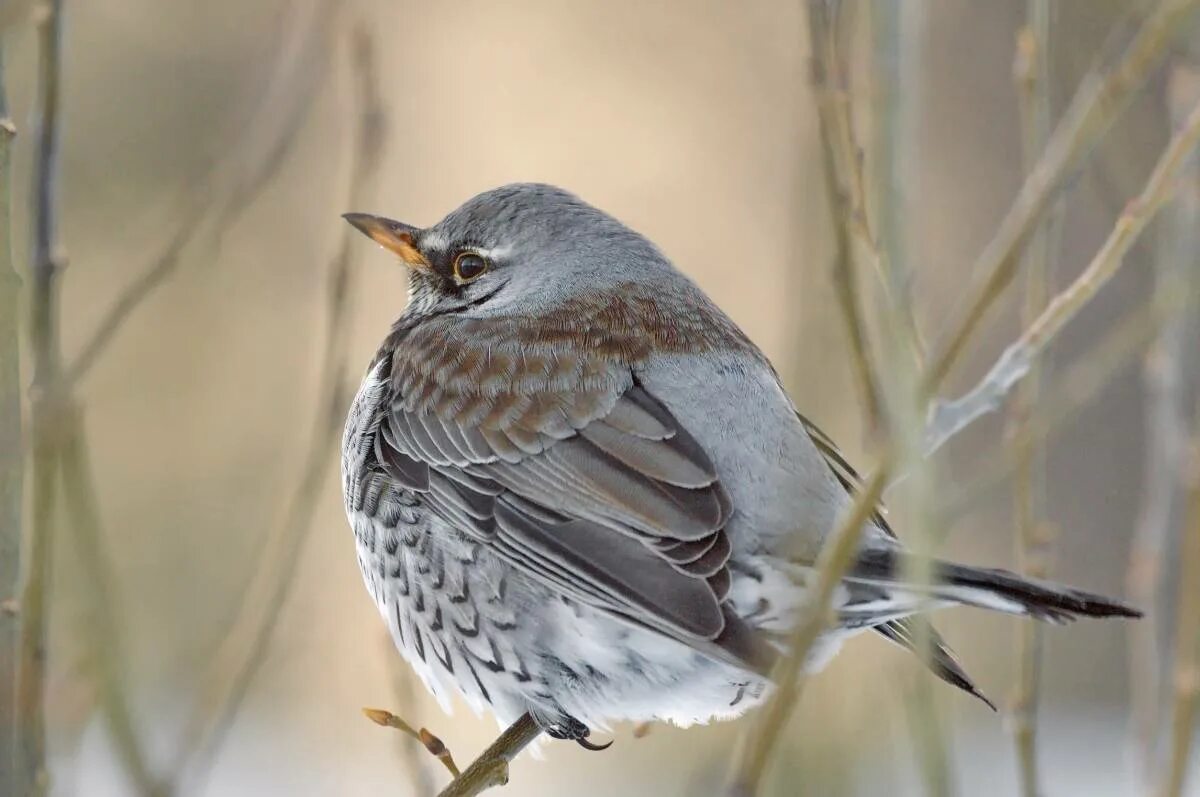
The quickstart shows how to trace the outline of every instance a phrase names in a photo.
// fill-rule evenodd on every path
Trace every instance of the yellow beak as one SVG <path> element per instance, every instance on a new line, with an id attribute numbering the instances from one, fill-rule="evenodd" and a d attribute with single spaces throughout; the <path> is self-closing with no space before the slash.
<path id="1" fill-rule="evenodd" d="M 430 263 L 414 245 L 416 228 L 406 224 L 375 215 L 360 213 L 345 213 L 342 217 L 353 226 L 383 247 L 395 253 L 411 268 L 430 269 Z"/>

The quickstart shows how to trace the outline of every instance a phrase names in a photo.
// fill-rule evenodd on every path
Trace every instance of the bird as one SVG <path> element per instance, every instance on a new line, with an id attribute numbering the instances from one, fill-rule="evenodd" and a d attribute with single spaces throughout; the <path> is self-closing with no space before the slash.
<path id="1" fill-rule="evenodd" d="M 804 611 L 819 551 L 862 486 L 858 475 L 828 436 L 798 411 L 766 356 L 710 298 L 646 237 L 564 189 L 521 182 L 484 191 L 425 229 L 364 212 L 344 214 L 346 221 L 399 258 L 408 271 L 408 301 L 372 358 L 348 414 L 340 453 L 344 500 L 364 581 L 399 650 L 447 712 L 454 690 L 478 713 L 489 709 L 503 727 L 528 713 L 549 737 L 579 741 L 620 721 L 698 724 L 738 717 L 767 698 L 791 631 Z M 963 605 L 1061 623 L 1077 617 L 1140 616 L 1120 601 L 999 570 L 934 560 L 928 584 L 906 583 L 912 557 L 877 510 L 835 595 L 834 621 L 801 664 L 809 673 L 822 669 L 848 637 L 869 630 L 910 651 L 929 639 L 928 665 L 938 677 L 991 705 L 927 619 L 931 610 Z"/>

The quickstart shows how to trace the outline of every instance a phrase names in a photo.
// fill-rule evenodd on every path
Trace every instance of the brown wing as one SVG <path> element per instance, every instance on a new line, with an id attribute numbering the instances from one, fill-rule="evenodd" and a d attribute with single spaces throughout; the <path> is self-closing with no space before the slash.
<path id="1" fill-rule="evenodd" d="M 393 479 L 422 494 L 427 506 L 455 527 L 484 542 L 514 566 L 564 594 L 680 640 L 702 651 L 762 672 L 770 657 L 724 605 L 730 583 L 730 545 L 724 529 L 733 508 L 708 455 L 663 405 L 637 383 L 630 367 L 612 347 L 564 345 L 563 340 L 520 340 L 514 330 L 477 322 L 433 319 L 393 341 L 390 359 L 392 398 L 377 430 L 376 455 Z"/>

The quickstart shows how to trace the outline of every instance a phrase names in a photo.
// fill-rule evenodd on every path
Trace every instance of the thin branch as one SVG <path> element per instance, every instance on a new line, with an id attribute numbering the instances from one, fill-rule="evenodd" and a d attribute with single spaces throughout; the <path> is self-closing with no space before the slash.
<path id="1" fill-rule="evenodd" d="M 191 757 L 197 756 L 196 769 L 201 774 L 208 770 L 233 724 L 268 649 L 297 575 L 299 561 L 312 526 L 314 510 L 330 471 L 331 451 L 339 433 L 345 398 L 342 388 L 346 381 L 347 362 L 345 341 L 349 327 L 351 298 L 354 286 L 352 233 L 346 227 L 329 270 L 327 324 L 318 384 L 319 393 L 303 467 L 278 525 L 272 531 L 260 560 L 264 566 L 254 568 L 256 585 L 266 594 L 245 598 L 239 620 L 225 641 L 223 655 L 234 659 L 233 674 L 216 695 L 200 704 L 207 716 L 197 715 L 182 747 L 175 771 L 182 771 Z M 348 206 L 362 206 L 382 155 L 385 122 L 373 42 L 364 29 L 356 28 L 351 45 L 358 108 Z"/>
<path id="2" fill-rule="evenodd" d="M 1046 345 L 1097 293 L 1123 264 L 1124 256 L 1157 212 L 1173 195 L 1190 154 L 1200 139 L 1200 104 L 1198 104 L 1164 150 L 1141 194 L 1131 202 L 1116 222 L 1109 236 L 1086 269 L 1069 287 L 1054 298 L 1039 317 L 1002 354 L 983 379 L 959 399 L 935 401 L 931 407 L 926 439 L 926 450 L 931 452 L 982 415 L 998 409 L 1009 390 L 1027 374 L 1034 359 Z"/>
<path id="3" fill-rule="evenodd" d="M 1152 620 L 1129 627 L 1130 705 L 1131 750 L 1139 766 L 1138 781 L 1149 786 L 1159 766 L 1168 717 L 1169 686 L 1166 682 L 1172 641 L 1169 624 L 1170 609 L 1166 586 L 1177 565 L 1181 523 L 1180 507 L 1184 486 L 1177 476 L 1186 468 L 1185 448 L 1191 426 L 1186 406 L 1186 394 L 1200 364 L 1193 342 L 1199 329 L 1195 310 L 1167 318 L 1144 364 L 1146 444 L 1142 500 L 1125 578 L 1129 600 L 1146 609 Z M 1155 253 L 1155 296 L 1161 298 L 1179 293 L 1195 298 L 1200 291 L 1200 261 L 1195 257 L 1200 240 L 1200 157 L 1193 153 L 1184 169 L 1183 186 L 1159 226 L 1159 244 Z M 1187 111 L 1200 99 L 1200 72 L 1180 58 L 1168 73 L 1167 110 L 1173 128 L 1185 122 Z"/>
<path id="4" fill-rule="evenodd" d="M 439 793 L 438 797 L 472 797 L 492 787 L 506 785 L 509 779 L 509 765 L 520 752 L 541 735 L 541 729 L 527 712 L 515 722 L 458 777 Z"/>
<path id="5" fill-rule="evenodd" d="M 59 358 L 57 275 L 61 267 L 61 252 L 56 248 L 59 106 L 62 0 L 51 0 L 42 8 L 38 24 L 38 67 L 34 117 L 35 155 L 32 215 L 30 337 L 34 370 L 31 415 L 33 437 L 31 527 L 22 574 L 20 652 L 17 667 L 17 719 L 20 739 L 19 766 L 26 780 L 23 791 L 34 796 L 46 793 L 47 785 L 44 697 L 53 543 L 58 441 L 55 430 Z"/>
<path id="6" fill-rule="evenodd" d="M 395 642 L 390 633 L 382 633 L 380 638 L 387 651 L 386 659 L 393 686 L 393 699 L 414 724 L 419 725 L 418 708 L 414 693 L 414 683 L 415 675 L 403 658 L 395 655 Z M 425 797 L 436 793 L 431 772 L 427 766 L 427 758 L 413 745 L 401 740 L 401 748 L 414 797 Z"/>
<path id="7" fill-rule="evenodd" d="M 873 238 L 867 218 L 861 156 L 851 159 L 858 173 L 852 183 L 857 186 L 853 202 L 864 247 L 875 255 L 881 276 L 883 308 L 888 318 L 887 340 L 897 344 L 890 356 L 905 357 L 905 361 L 894 365 L 907 373 L 924 366 L 924 345 L 917 327 L 912 299 L 912 266 L 909 245 L 911 223 L 906 219 L 907 197 L 919 193 L 920 171 L 913 165 L 920 156 L 918 141 L 922 39 L 925 13 L 923 0 L 900 4 L 883 1 L 870 6 L 872 50 L 871 157 L 872 189 L 879 236 Z M 855 136 L 847 101 L 843 130 L 849 147 L 854 147 Z"/>
<path id="8" fill-rule="evenodd" d="M 760 792 L 767 766 L 781 737 L 780 731 L 797 704 L 803 688 L 804 663 L 818 636 L 830 626 L 832 600 L 843 576 L 857 554 L 864 527 L 876 507 L 888 480 L 889 460 L 885 458 L 852 503 L 834 531 L 825 540 L 815 565 L 815 585 L 808 591 L 806 604 L 790 639 L 788 655 L 779 663 L 773 676 L 775 690 L 770 700 L 759 711 L 741 741 L 733 763 L 730 794 L 736 797 L 753 797 Z"/>
<path id="9" fill-rule="evenodd" d="M 123 633 L 117 618 L 118 597 L 113 571 L 103 544 L 100 514 L 92 470 L 87 453 L 81 412 L 76 407 L 64 406 L 57 415 L 61 439 L 58 452 L 63 491 L 70 521 L 72 547 L 81 562 L 80 571 L 87 581 L 81 590 L 87 597 L 88 615 L 78 627 L 90 650 L 89 661 L 95 671 L 102 710 L 108 724 L 114 746 L 125 770 L 139 794 L 145 797 L 160 797 L 171 793 L 170 784 L 158 781 L 151 771 L 139 738 L 124 681 L 126 672 Z"/>
<path id="10" fill-rule="evenodd" d="M 836 142 L 838 124 L 834 99 L 829 83 L 831 73 L 841 75 L 834 50 L 834 30 L 827 3 L 823 0 L 809 0 L 808 26 L 811 50 L 810 59 L 810 84 L 817 110 L 822 172 L 834 238 L 833 283 L 850 344 L 854 374 L 866 407 L 865 411 L 869 430 L 877 430 L 880 421 L 881 398 L 869 351 L 865 327 L 859 305 L 858 277 L 851 245 L 849 220 L 853 214 L 847 206 L 847 191 L 843 187 Z"/>
<path id="11" fill-rule="evenodd" d="M 84 347 L 66 369 L 66 383 L 73 386 L 83 379 L 135 311 L 177 270 L 188 247 L 197 241 L 221 236 L 263 192 L 279 171 L 295 141 L 327 71 L 321 67 L 337 2 L 318 0 L 306 14 L 288 14 L 289 34 L 285 35 L 263 98 L 256 98 L 255 110 L 247 124 L 230 137 L 231 143 L 200 178 L 187 187 L 181 222 L 166 244 L 122 290 L 90 334 Z"/>
<path id="12" fill-rule="evenodd" d="M 882 320 L 883 374 L 891 440 L 899 468 L 907 475 L 904 503 L 912 515 L 912 536 L 907 539 L 914 555 L 908 559 L 904 578 L 918 594 L 934 579 L 930 557 L 943 537 L 941 521 L 932 510 L 938 464 L 923 456 L 921 436 L 924 425 L 924 398 L 920 392 L 919 360 L 909 354 L 919 350 L 911 298 L 910 206 L 905 197 L 919 192 L 920 171 L 915 166 L 920 155 L 917 137 L 919 106 L 921 40 L 925 22 L 925 2 L 894 3 L 884 0 L 871 4 L 872 145 L 868 161 L 871 167 L 873 202 L 877 214 L 886 286 L 876 316 Z M 933 685 L 921 672 L 907 693 L 906 709 L 917 766 L 928 795 L 947 795 L 953 791 L 950 757 L 950 741 L 934 696 Z M 919 623 L 912 648 L 927 663 L 932 655 L 931 625 Z"/>
<path id="13" fill-rule="evenodd" d="M 925 392 L 934 396 L 981 322 L 1014 276 L 1022 249 L 1057 192 L 1099 138 L 1105 133 L 1165 54 L 1170 44 L 1189 28 L 1190 16 L 1200 5 L 1200 0 L 1165 0 L 1153 10 L 1116 63 L 1105 69 L 1098 69 L 1085 76 L 1038 161 L 1027 178 L 1000 227 L 970 271 L 976 278 L 966 310 L 955 324 L 926 375 Z"/>
<path id="14" fill-rule="evenodd" d="M 374 708 L 364 708 L 363 712 L 366 717 L 378 725 L 398 730 L 420 743 L 427 751 L 441 762 L 453 778 L 458 778 L 461 773 L 452 755 L 441 739 L 424 727 L 416 728 L 405 721 L 400 717 L 386 710 Z"/>
<path id="15" fill-rule="evenodd" d="M 21 281 L 16 272 L 12 249 L 11 188 L 11 146 L 16 131 L 9 114 L 5 83 L 3 43 L 0 39 L 0 793 L 17 794 L 23 785 L 16 758 L 16 665 L 19 649 L 18 595 L 24 489 L 24 448 L 21 405 L 19 313 L 21 294 Z"/>
<path id="16" fill-rule="evenodd" d="M 1095 398 L 1119 370 L 1147 349 L 1165 321 L 1177 313 L 1195 309 L 1196 301 L 1182 294 L 1177 293 L 1143 303 L 1114 325 L 1090 351 L 1065 368 L 1062 375 L 1043 392 L 1044 396 L 1025 423 L 1015 429 L 1008 443 L 986 459 L 978 472 L 947 487 L 939 501 L 941 516 L 949 523 L 978 507 L 979 503 L 999 490 L 1017 469 L 1022 451 L 1035 444 L 1039 444 Z"/>
<path id="17" fill-rule="evenodd" d="M 1022 149 L 1027 171 L 1032 169 L 1050 134 L 1052 79 L 1050 65 L 1051 3 L 1047 0 L 1028 0 L 1027 25 L 1018 36 L 1014 73 L 1022 119 Z M 1022 797 L 1039 797 L 1037 750 L 1037 708 L 1040 692 L 1040 659 L 1043 629 L 1039 623 L 1021 623 L 1017 625 L 1018 674 L 1009 709 L 1010 723 L 1017 755 L 1018 776 Z M 1049 542 L 1053 527 L 1042 519 L 1045 511 L 1045 454 L 1033 440 L 1018 452 L 1018 465 L 1014 480 L 1014 503 L 1017 558 L 1020 571 L 1033 578 L 1045 578 L 1049 568 Z M 1061 200 L 1052 205 L 1034 233 L 1025 257 L 1026 289 L 1021 323 L 1030 326 L 1045 309 L 1048 299 L 1048 285 L 1059 240 L 1063 207 Z M 1019 429 L 1037 405 L 1042 378 L 1042 355 L 1032 359 L 1030 370 L 1017 393 L 1012 412 L 1012 424 Z"/>
<path id="18" fill-rule="evenodd" d="M 1200 432 L 1193 438 L 1187 470 L 1188 515 L 1179 550 L 1181 559 L 1178 586 L 1177 623 L 1175 635 L 1174 696 L 1169 755 L 1164 778 L 1158 794 L 1162 797 L 1183 797 L 1200 698 Z"/>

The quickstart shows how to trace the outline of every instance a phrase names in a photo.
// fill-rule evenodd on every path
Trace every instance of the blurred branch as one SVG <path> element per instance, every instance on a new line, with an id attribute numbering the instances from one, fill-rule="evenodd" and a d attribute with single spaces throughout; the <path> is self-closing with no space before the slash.
<path id="1" fill-rule="evenodd" d="M 24 488 L 23 472 L 24 458 L 21 409 L 19 313 L 22 283 L 16 272 L 12 248 L 11 183 L 11 149 L 16 130 L 9 115 L 5 81 L 3 44 L 0 40 L 0 793 L 17 794 L 24 785 L 16 761 L 16 664 L 19 650 L 18 595 Z"/>
<path id="2" fill-rule="evenodd" d="M 331 0 L 314 0 L 306 13 L 293 11 L 286 16 L 288 28 L 284 35 L 263 97 L 256 99 L 250 120 L 235 135 L 206 173 L 186 189 L 186 200 L 179 225 L 167 243 L 122 290 L 86 340 L 87 344 L 65 371 L 67 384 L 78 384 L 107 348 L 126 321 L 157 288 L 176 271 L 189 245 L 210 235 L 219 240 L 274 179 L 292 148 L 325 74 L 323 53 L 327 48 L 333 15 L 339 5 Z"/>
<path id="3" fill-rule="evenodd" d="M 890 460 L 885 457 L 843 516 L 835 530 L 826 538 L 814 567 L 815 584 L 808 592 L 807 601 L 787 646 L 790 653 L 777 664 L 772 679 L 776 687 L 772 697 L 758 712 L 742 738 L 734 758 L 729 792 L 732 797 L 753 797 L 760 792 L 767 766 L 781 737 L 781 731 L 799 699 L 803 686 L 804 664 L 813 645 L 832 620 L 832 601 L 843 576 L 856 556 L 864 527 L 877 506 L 890 471 Z"/>
<path id="4" fill-rule="evenodd" d="M 458 778 L 461 773 L 452 755 L 441 739 L 433 734 L 426 727 L 415 728 L 400 717 L 385 710 L 373 708 L 364 708 L 363 712 L 366 717 L 376 724 L 398 730 L 420 743 L 429 753 L 437 758 L 446 768 L 453 778 Z"/>
<path id="5" fill-rule="evenodd" d="M 1177 188 L 1190 154 L 1200 139 L 1200 104 L 1196 104 L 1182 127 L 1167 145 L 1140 195 L 1131 201 L 1117 221 L 1109 236 L 1086 269 L 1069 287 L 1054 298 L 1039 317 L 1005 350 L 983 379 L 959 399 L 934 401 L 930 410 L 930 421 L 927 432 L 927 451 L 933 451 L 977 418 L 998 408 L 1007 392 L 1027 374 L 1034 359 L 1054 336 L 1088 303 L 1124 262 L 1124 256 L 1157 212 L 1170 198 Z"/>
<path id="6" fill-rule="evenodd" d="M 1008 443 L 992 456 L 987 458 L 980 472 L 959 480 L 960 484 L 948 485 L 938 503 L 945 522 L 950 522 L 975 508 L 986 497 L 996 492 L 1017 469 L 1021 451 L 1034 444 L 1043 442 L 1068 419 L 1093 400 L 1120 369 L 1146 350 L 1165 321 L 1175 314 L 1197 306 L 1195 301 L 1179 292 L 1143 303 L 1107 331 L 1099 343 L 1064 369 L 1062 375 L 1043 392 L 1043 397 L 1024 423 L 1014 430 Z"/>
<path id="7" fill-rule="evenodd" d="M 303 465 L 294 490 L 251 572 L 262 595 L 250 595 L 241 603 L 241 613 L 224 641 L 221 658 L 233 658 L 232 675 L 213 697 L 204 701 L 181 750 L 175 771 L 182 771 L 192 756 L 198 756 L 197 771 L 207 771 L 228 733 L 263 661 L 295 580 L 300 559 L 312 525 L 314 511 L 334 458 L 330 453 L 338 437 L 346 398 L 343 391 L 347 368 L 345 339 L 348 333 L 354 276 L 350 227 L 345 227 L 328 273 L 326 332 L 319 375 L 317 404 Z M 385 124 L 374 45 L 365 28 L 355 28 L 350 44 L 357 111 L 348 207 L 361 207 L 382 156 Z"/>
<path id="8" fill-rule="evenodd" d="M 88 624 L 100 668 L 104 713 L 126 770 L 141 795 L 164 793 L 153 782 L 133 727 L 132 719 L 120 681 L 120 646 L 111 612 L 111 580 L 100 548 L 93 492 L 82 455 L 82 428 L 68 388 L 63 382 L 59 346 L 59 305 L 57 283 L 65 258 L 57 245 L 59 110 L 61 59 L 62 0 L 52 0 L 39 9 L 38 85 L 35 128 L 37 132 L 34 186 L 32 265 L 33 287 L 30 316 L 34 371 L 31 399 L 33 442 L 33 510 L 27 565 L 21 599 L 21 655 L 18 664 L 18 713 L 22 738 L 21 765 L 27 781 L 26 792 L 41 795 L 47 788 L 44 703 L 46 644 L 55 527 L 56 481 L 61 468 L 64 491 L 75 520 L 75 543 L 84 550 L 83 571 L 93 580 L 91 597 L 96 610 L 95 623 Z"/>
<path id="9" fill-rule="evenodd" d="M 811 52 L 810 57 L 810 82 L 817 111 L 823 180 L 832 223 L 834 242 L 833 283 L 849 340 L 854 373 L 864 400 L 867 425 L 872 432 L 877 431 L 881 420 L 881 398 L 868 347 L 866 331 L 861 313 L 856 268 L 850 241 L 850 220 L 854 214 L 848 206 L 848 194 L 840 174 L 841 159 L 837 151 L 838 123 L 833 92 L 830 87 L 830 73 L 841 79 L 842 73 L 835 54 L 835 37 L 829 7 L 825 0 L 810 0 L 808 22 Z M 855 148 L 851 143 L 852 150 L 843 152 L 856 159 Z"/>
<path id="10" fill-rule="evenodd" d="M 541 729 L 527 712 L 515 722 L 462 773 L 441 792 L 437 797 L 472 797 L 492 787 L 506 785 L 509 778 L 509 764 L 518 754 L 541 734 Z"/>
<path id="11" fill-rule="evenodd" d="M 912 300 L 912 276 L 909 247 L 909 223 L 905 216 L 908 195 L 918 194 L 920 174 L 915 164 L 920 155 L 918 143 L 918 121 L 920 114 L 920 87 L 925 7 L 923 0 L 899 4 L 884 0 L 877 0 L 870 8 L 872 48 L 872 160 L 874 202 L 879 237 L 873 237 L 867 218 L 861 155 L 850 159 L 857 173 L 851 184 L 858 185 L 853 204 L 863 246 L 874 255 L 882 284 L 883 314 L 888 322 L 885 343 L 899 343 L 888 356 L 904 359 L 893 364 L 906 375 L 914 373 L 914 367 L 924 368 L 924 346 L 917 327 Z M 854 147 L 852 120 L 847 109 L 843 126 L 849 146 Z"/>
<path id="12" fill-rule="evenodd" d="M 1189 461 L 1185 463 L 1186 469 L 1188 515 L 1181 539 L 1174 669 L 1174 701 L 1171 708 L 1172 724 L 1168 762 L 1164 779 L 1159 793 L 1160 797 L 1183 797 L 1200 698 L 1200 433 L 1193 437 Z"/>
<path id="13" fill-rule="evenodd" d="M 933 579 L 931 557 L 944 535 L 941 519 L 932 511 L 937 482 L 936 463 L 924 455 L 925 397 L 921 395 L 919 361 L 909 353 L 919 351 L 911 297 L 910 206 L 906 196 L 920 195 L 918 128 L 921 76 L 920 63 L 926 11 L 924 0 L 901 3 L 878 0 L 871 5 L 872 146 L 870 156 L 872 183 L 887 290 L 881 298 L 876 316 L 882 321 L 883 375 L 889 431 L 899 470 L 906 474 L 903 502 L 911 514 L 911 536 L 906 540 L 914 555 L 908 558 L 904 578 L 919 595 Z M 949 740 L 930 679 L 918 672 L 911 688 L 906 691 L 905 705 L 916 762 L 927 795 L 947 795 L 954 791 Z M 932 625 L 923 622 L 915 625 L 913 651 L 928 665 L 932 659 Z"/>
<path id="14" fill-rule="evenodd" d="M 926 374 L 925 392 L 934 396 L 980 323 L 1015 275 L 1021 250 L 1060 187 L 1099 138 L 1106 132 L 1179 34 L 1190 29 L 1191 16 L 1200 4 L 1200 0 L 1165 0 L 1151 12 L 1119 59 L 1108 68 L 1098 68 L 1085 76 L 1038 161 L 1026 179 L 1003 222 L 970 271 L 975 277 L 966 311 L 951 327 L 952 331 Z"/>
<path id="15" fill-rule="evenodd" d="M 1129 630 L 1132 741 L 1142 783 L 1151 784 L 1161 750 L 1170 697 L 1165 682 L 1171 646 L 1170 613 L 1165 586 L 1178 561 L 1181 521 L 1179 510 L 1184 486 L 1177 476 L 1186 469 L 1185 447 L 1191 425 L 1185 405 L 1188 386 L 1195 378 L 1200 361 L 1193 344 L 1198 330 L 1196 309 L 1177 314 L 1165 321 L 1144 365 L 1147 434 L 1142 503 L 1133 538 L 1126 580 L 1129 599 L 1147 610 L 1151 620 Z M 1182 189 L 1164 216 L 1155 261 L 1155 296 L 1164 297 L 1181 292 L 1195 299 L 1200 292 L 1200 263 L 1196 257 L 1200 241 L 1200 157 L 1193 153 L 1185 166 Z M 1200 71 L 1180 58 L 1170 72 L 1167 103 L 1172 128 L 1184 123 L 1188 109 L 1200 100 Z"/>
<path id="16" fill-rule="evenodd" d="M 30 336 L 34 373 L 31 393 L 32 455 L 32 506 L 31 525 L 23 567 L 20 612 L 20 649 L 17 667 L 18 766 L 25 780 L 21 791 L 31 795 L 44 794 L 48 785 L 44 701 L 47 654 L 47 633 L 53 550 L 55 490 L 58 442 L 56 432 L 59 380 L 58 298 L 56 282 L 64 258 L 56 243 L 61 23 L 62 0 L 52 0 L 43 7 L 38 22 L 38 60 L 33 125 L 35 140 L 32 210 L 33 236 L 30 265 L 32 288 L 29 312 Z"/>
<path id="17" fill-rule="evenodd" d="M 1022 149 L 1026 172 L 1033 168 L 1050 135 L 1052 111 L 1051 95 L 1052 87 L 1050 40 L 1052 7 L 1049 0 L 1027 0 L 1027 23 L 1018 35 L 1014 74 L 1022 120 Z M 1048 573 L 1049 544 L 1053 527 L 1042 518 L 1045 511 L 1045 453 L 1035 440 L 1025 437 L 1028 443 L 1017 451 L 1018 464 L 1014 480 L 1014 505 L 1017 558 L 1020 571 L 1033 578 L 1044 579 Z M 1041 624 L 1029 622 L 1017 624 L 1018 674 L 1010 705 L 1011 729 L 1017 754 L 1018 776 L 1022 797 L 1038 797 L 1037 710 L 1040 691 Z M 1045 309 L 1048 299 L 1049 275 L 1053 273 L 1060 232 L 1064 202 L 1053 203 L 1034 232 L 1025 254 L 1026 287 L 1021 324 L 1030 326 Z M 1029 372 L 1016 394 L 1010 421 L 1018 430 L 1028 419 L 1039 399 L 1043 356 L 1031 359 Z"/>
<path id="18" fill-rule="evenodd" d="M 64 405 L 57 416 L 60 440 L 59 453 L 63 493 L 66 500 L 75 552 L 81 563 L 80 571 L 88 581 L 82 591 L 89 597 L 87 619 L 78 626 L 90 652 L 90 663 L 95 670 L 102 711 L 107 721 L 114 745 L 125 769 L 140 795 L 157 797 L 171 793 L 169 784 L 158 782 L 151 772 L 140 743 L 124 682 L 126 667 L 122 632 L 117 619 L 118 596 L 110 562 L 102 540 L 98 500 L 86 448 L 82 414 L 76 406 Z"/>

